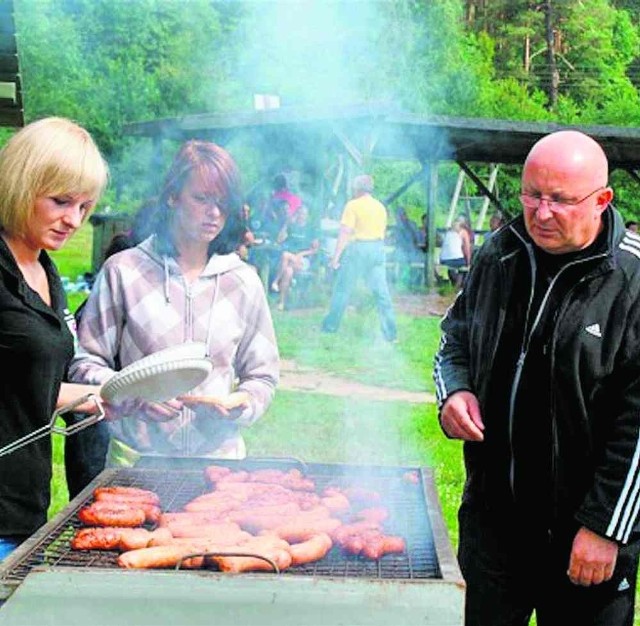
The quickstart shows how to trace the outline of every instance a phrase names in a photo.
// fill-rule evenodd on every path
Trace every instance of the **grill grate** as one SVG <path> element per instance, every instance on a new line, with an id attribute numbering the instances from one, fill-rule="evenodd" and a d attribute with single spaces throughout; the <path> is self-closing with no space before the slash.
<path id="1" fill-rule="evenodd" d="M 394 467 L 303 464 L 302 471 L 315 481 L 318 493 L 328 486 L 349 487 L 356 486 L 377 491 L 382 497 L 382 503 L 391 513 L 384 525 L 385 533 L 405 537 L 407 549 L 405 554 L 385 556 L 377 561 L 345 554 L 335 546 L 325 558 L 314 563 L 293 567 L 282 572 L 283 576 L 350 577 L 381 579 L 425 579 L 442 578 L 430 522 L 424 472 Z M 10 558 L 11 567 L 0 569 L 0 583 L 10 586 L 18 585 L 33 568 L 42 566 L 119 569 L 116 560 L 119 552 L 101 551 L 74 551 L 68 545 L 76 530 L 83 526 L 77 518 L 78 510 L 90 502 L 93 489 L 98 486 L 114 485 L 138 487 L 155 491 L 160 497 L 163 511 L 179 511 L 190 500 L 210 489 L 204 479 L 203 468 L 214 462 L 210 459 L 173 459 L 172 469 L 166 469 L 167 460 L 160 461 L 147 456 L 137 467 L 105 470 L 71 503 L 53 520 L 13 553 L 20 558 Z M 268 467 L 286 470 L 296 466 L 279 460 L 255 460 L 239 462 L 215 462 L 232 468 L 252 470 Z M 406 471 L 417 472 L 418 482 L 406 481 Z M 189 570 L 175 575 L 190 575 Z"/>

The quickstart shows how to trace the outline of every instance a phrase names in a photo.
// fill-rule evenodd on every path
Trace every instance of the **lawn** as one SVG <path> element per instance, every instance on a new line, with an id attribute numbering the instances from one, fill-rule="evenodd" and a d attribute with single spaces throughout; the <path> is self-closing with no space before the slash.
<path id="1" fill-rule="evenodd" d="M 438 428 L 435 405 L 416 405 L 399 402 L 377 402 L 279 390 L 267 414 L 245 434 L 249 452 L 252 456 L 292 456 L 310 462 L 327 462 L 409 466 L 427 466 L 433 468 L 437 490 L 452 544 L 457 542 L 457 509 L 464 479 L 460 442 L 446 439 Z M 437 317 L 418 317 L 398 314 L 399 343 L 392 346 L 382 340 L 375 310 L 363 299 L 357 311 L 349 310 L 339 334 L 326 335 L 319 332 L 322 310 L 314 309 L 294 313 L 274 311 L 274 321 L 282 358 L 295 360 L 298 365 L 318 369 L 368 384 L 414 391 L 433 391 L 431 363 L 439 338 Z M 73 279 L 90 269 L 91 249 L 91 226 L 86 226 L 55 258 L 61 273 Z M 54 474 L 52 483 L 53 497 L 49 515 L 60 510 L 68 501 L 63 466 L 63 440 L 54 435 Z M 71 293 L 70 304 L 74 310 L 85 296 Z M 640 617 L 635 617 L 634 626 L 640 626 Z"/>

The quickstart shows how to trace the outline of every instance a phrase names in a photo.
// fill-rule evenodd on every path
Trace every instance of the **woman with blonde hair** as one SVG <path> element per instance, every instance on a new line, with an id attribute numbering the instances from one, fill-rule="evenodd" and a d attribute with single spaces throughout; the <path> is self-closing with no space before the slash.
<path id="1" fill-rule="evenodd" d="M 0 152 L 0 361 L 5 364 L 0 382 L 0 448 L 48 424 L 55 409 L 71 402 L 90 392 L 98 393 L 99 387 L 64 383 L 65 375 L 74 352 L 75 325 L 58 272 L 47 251 L 58 251 L 86 220 L 107 184 L 108 167 L 89 133 L 77 124 L 64 118 L 50 117 L 29 124 L 13 136 Z M 0 560 L 45 522 L 50 499 L 51 461 L 51 438 L 41 439 L 0 458 Z M 78 409 L 91 410 L 89 404 Z"/>

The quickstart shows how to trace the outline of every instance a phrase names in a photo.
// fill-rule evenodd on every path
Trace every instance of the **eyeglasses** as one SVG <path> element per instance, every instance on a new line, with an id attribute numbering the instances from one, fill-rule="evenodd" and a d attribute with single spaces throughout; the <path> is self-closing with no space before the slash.
<path id="1" fill-rule="evenodd" d="M 520 200 L 523 206 L 527 209 L 534 210 L 538 209 L 543 201 L 545 201 L 550 211 L 554 212 L 578 205 L 585 201 L 592 196 L 603 189 L 605 187 L 599 187 L 581 199 L 575 201 L 563 199 L 564 198 L 553 199 L 545 198 L 540 195 L 536 195 L 523 193 L 520 196 Z"/>

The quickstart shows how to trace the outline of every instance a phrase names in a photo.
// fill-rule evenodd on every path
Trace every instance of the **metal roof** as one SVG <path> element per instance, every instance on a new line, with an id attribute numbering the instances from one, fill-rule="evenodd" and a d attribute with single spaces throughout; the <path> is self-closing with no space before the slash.
<path id="1" fill-rule="evenodd" d="M 611 168 L 634 170 L 640 167 L 640 129 L 626 127 L 573 125 L 445 116 L 419 116 L 381 105 L 360 105 L 344 107 L 322 108 L 286 107 L 256 111 L 250 110 L 225 114 L 202 114 L 127 124 L 123 129 L 125 134 L 182 140 L 194 137 L 207 138 L 224 145 L 238 136 L 249 136 L 260 143 L 268 145 L 302 141 L 316 150 L 330 141 L 338 139 L 355 153 L 366 153 L 376 158 L 417 159 L 422 162 L 447 160 L 469 162 L 522 163 L 532 145 L 544 135 L 560 129 L 575 128 L 587 133 L 599 142 L 607 154 Z"/>
<path id="2" fill-rule="evenodd" d="M 22 93 L 15 28 L 13 0 L 0 0 L 0 127 L 22 127 L 24 123 Z"/>

